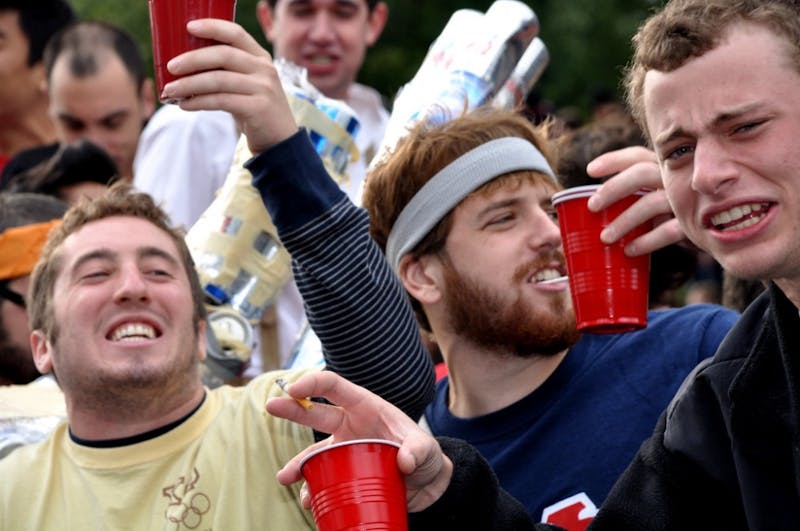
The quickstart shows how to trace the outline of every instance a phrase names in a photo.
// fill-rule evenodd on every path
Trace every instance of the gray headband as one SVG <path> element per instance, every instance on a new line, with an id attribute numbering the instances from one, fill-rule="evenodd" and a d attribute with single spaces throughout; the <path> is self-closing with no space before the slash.
<path id="1" fill-rule="evenodd" d="M 469 194 L 487 182 L 503 174 L 521 170 L 532 170 L 542 172 L 556 181 L 555 175 L 541 152 L 531 142 L 519 137 L 506 137 L 487 142 L 465 153 L 449 164 L 436 174 L 420 189 L 403 209 L 391 229 L 386 246 L 386 258 L 397 273 L 400 259 L 422 240 L 442 218 Z"/>

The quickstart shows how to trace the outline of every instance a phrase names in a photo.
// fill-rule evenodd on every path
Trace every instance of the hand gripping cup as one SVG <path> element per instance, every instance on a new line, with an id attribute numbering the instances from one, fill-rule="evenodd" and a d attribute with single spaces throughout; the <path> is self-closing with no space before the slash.
<path id="1" fill-rule="evenodd" d="M 360 439 L 333 444 L 310 453 L 300 462 L 300 469 L 307 483 L 312 505 L 312 511 L 319 531 L 369 530 L 406 531 L 408 527 L 405 485 L 404 479 L 397 465 L 397 453 L 400 445 L 391 441 L 376 439 Z"/>
<path id="2" fill-rule="evenodd" d="M 195 37 L 189 34 L 186 28 L 187 21 L 204 18 L 216 18 L 234 21 L 236 0 L 148 0 L 153 57 L 158 95 L 162 93 L 164 85 L 176 79 L 167 69 L 167 63 L 173 58 L 187 51 L 201 47 L 215 44 L 215 41 Z M 162 103 L 176 103 L 170 100 Z"/>
<path id="3" fill-rule="evenodd" d="M 631 331 L 646 327 L 647 321 L 650 256 L 627 257 L 624 252 L 625 244 L 648 231 L 648 225 L 642 224 L 613 245 L 605 245 L 600 239 L 601 230 L 646 192 L 642 191 L 620 200 L 599 213 L 590 212 L 587 206 L 588 198 L 598 189 L 600 185 L 589 185 L 566 189 L 553 195 L 552 202 L 557 211 L 564 252 L 566 259 L 572 300 L 579 330 L 590 333 L 619 333 Z"/>

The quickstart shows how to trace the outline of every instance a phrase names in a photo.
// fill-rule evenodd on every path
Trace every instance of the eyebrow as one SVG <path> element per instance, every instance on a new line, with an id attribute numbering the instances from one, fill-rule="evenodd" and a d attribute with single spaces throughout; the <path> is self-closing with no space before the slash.
<path id="1" fill-rule="evenodd" d="M 476 218 L 480 220 L 487 216 L 491 215 L 494 211 L 509 207 L 514 206 L 520 203 L 521 199 L 517 197 L 513 197 L 492 203 L 480 210 L 477 214 Z"/>
<path id="2" fill-rule="evenodd" d="M 112 121 L 117 118 L 126 116 L 130 112 L 127 110 L 118 110 L 103 116 L 102 116 L 96 121 L 101 122 L 105 122 Z M 87 121 L 82 119 L 65 112 L 61 112 L 57 114 L 57 118 L 62 121 L 66 121 L 70 122 L 79 123 L 85 125 Z"/>
<path id="3" fill-rule="evenodd" d="M 711 121 L 711 129 L 715 129 L 726 123 L 739 117 L 761 106 L 761 102 L 749 103 L 719 114 Z M 654 145 L 658 146 L 668 143 L 676 138 L 687 136 L 692 136 L 687 130 L 680 127 L 677 127 L 664 133 L 655 139 Z"/>

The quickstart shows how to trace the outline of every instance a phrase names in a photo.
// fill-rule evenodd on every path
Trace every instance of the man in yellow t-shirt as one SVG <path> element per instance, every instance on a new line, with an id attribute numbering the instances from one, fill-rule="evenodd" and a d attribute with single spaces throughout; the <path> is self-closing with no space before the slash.
<path id="1" fill-rule="evenodd" d="M 265 399 L 283 392 L 275 383 L 277 376 L 292 381 L 298 374 L 268 373 L 241 388 L 224 387 L 210 391 L 203 386 L 198 369 L 206 351 L 204 298 L 182 235 L 171 228 L 165 214 L 146 196 L 121 183 L 99 199 L 74 207 L 51 234 L 31 277 L 29 310 L 34 361 L 42 374 L 54 373 L 64 393 L 68 419 L 45 442 L 19 448 L 0 462 L 0 529 L 249 529 L 271 524 L 276 529 L 313 529 L 313 518 L 300 504 L 297 490 L 281 487 L 274 474 L 297 452 L 314 441 L 313 432 L 265 414 Z"/>

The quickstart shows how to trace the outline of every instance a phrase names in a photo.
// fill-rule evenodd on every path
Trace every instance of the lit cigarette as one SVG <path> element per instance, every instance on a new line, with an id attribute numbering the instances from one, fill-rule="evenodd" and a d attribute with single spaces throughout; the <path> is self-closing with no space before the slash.
<path id="1" fill-rule="evenodd" d="M 310 410 L 314 402 L 306 398 L 296 398 L 292 397 L 295 401 L 301 405 L 305 410 Z M 287 382 L 282 378 L 277 378 L 276 381 L 277 385 L 286 393 L 289 394 L 286 388 Z"/>

